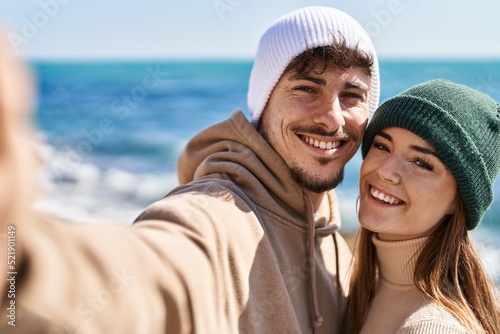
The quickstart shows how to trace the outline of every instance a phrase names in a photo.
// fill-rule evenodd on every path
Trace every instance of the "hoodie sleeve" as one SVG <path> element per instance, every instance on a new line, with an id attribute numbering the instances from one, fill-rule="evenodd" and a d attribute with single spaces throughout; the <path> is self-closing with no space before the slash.
<path id="1" fill-rule="evenodd" d="M 10 288 L 14 290 L 14 296 L 2 295 L 0 333 L 210 333 L 219 333 L 215 281 L 216 269 L 210 254 L 214 248 L 208 231 L 204 231 L 204 239 L 199 233 L 174 222 L 154 220 L 145 220 L 132 226 L 110 225 L 71 224 L 45 216 L 32 223 L 19 226 L 17 234 L 17 272 Z M 204 217 L 191 217 L 203 221 Z M 171 219 L 181 219 L 173 215 Z"/>

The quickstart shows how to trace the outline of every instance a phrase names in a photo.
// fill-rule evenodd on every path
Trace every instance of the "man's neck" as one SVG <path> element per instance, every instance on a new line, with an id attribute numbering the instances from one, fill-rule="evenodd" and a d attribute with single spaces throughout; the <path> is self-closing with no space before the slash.
<path id="1" fill-rule="evenodd" d="M 318 211 L 320 208 L 320 206 L 325 195 L 325 193 L 321 193 L 319 194 L 314 192 L 306 191 L 306 192 L 308 196 L 311 201 L 313 212 L 318 212 Z"/>

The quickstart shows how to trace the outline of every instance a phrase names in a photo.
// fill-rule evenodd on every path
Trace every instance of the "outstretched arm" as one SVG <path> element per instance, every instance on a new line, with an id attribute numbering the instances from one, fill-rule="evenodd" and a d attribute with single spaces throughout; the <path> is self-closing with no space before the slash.
<path id="1" fill-rule="evenodd" d="M 17 273 L 14 277 L 14 297 L 9 299 L 8 294 L 2 295 L 2 333 L 195 333 L 218 332 L 215 300 L 214 269 L 204 248 L 208 247 L 197 234 L 179 225 L 160 221 L 144 221 L 131 227 L 114 225 L 79 225 L 69 224 L 47 216 L 39 216 L 37 220 L 19 227 L 17 231 L 18 248 Z M 9 324 L 9 305 L 14 300 L 14 322 Z"/>

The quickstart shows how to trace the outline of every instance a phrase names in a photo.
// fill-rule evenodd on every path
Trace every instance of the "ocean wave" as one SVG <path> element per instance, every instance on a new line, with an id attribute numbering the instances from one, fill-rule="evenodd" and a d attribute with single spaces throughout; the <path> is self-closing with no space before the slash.
<path id="1" fill-rule="evenodd" d="M 162 198 L 177 185 L 177 178 L 174 172 L 158 172 L 136 173 L 115 167 L 104 169 L 92 163 L 75 161 L 66 164 L 54 165 L 54 161 L 67 161 L 66 152 L 57 149 L 45 143 L 41 143 L 38 151 L 43 162 L 42 168 L 38 171 L 42 194 L 35 204 L 35 208 L 43 210 L 75 222 L 84 222 L 108 220 L 124 224 L 130 224 L 146 206 Z"/>

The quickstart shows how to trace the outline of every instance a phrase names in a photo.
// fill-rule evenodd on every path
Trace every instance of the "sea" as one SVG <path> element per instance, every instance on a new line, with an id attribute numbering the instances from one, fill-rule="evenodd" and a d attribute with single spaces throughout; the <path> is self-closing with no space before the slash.
<path id="1" fill-rule="evenodd" d="M 248 117 L 246 94 L 252 60 L 191 60 L 93 61 L 30 61 L 38 92 L 33 108 L 39 153 L 43 163 L 40 173 L 42 195 L 37 199 L 36 207 L 76 222 L 98 223 L 106 221 L 130 225 L 146 206 L 160 199 L 177 184 L 176 163 L 178 156 L 189 139 L 203 128 L 227 118 L 234 109 L 242 109 Z M 411 86 L 435 78 L 447 79 L 480 90 L 500 102 L 500 60 L 434 61 L 381 59 L 380 63 L 381 77 L 381 102 Z M 485 215 L 481 224 L 471 235 L 488 271 L 496 282 L 500 284 L 500 177 L 494 184 L 495 201 Z M 352 232 L 357 229 L 356 208 L 359 170 L 362 159 L 359 151 L 346 167 L 344 182 L 337 188 L 343 221 L 341 232 Z"/>

